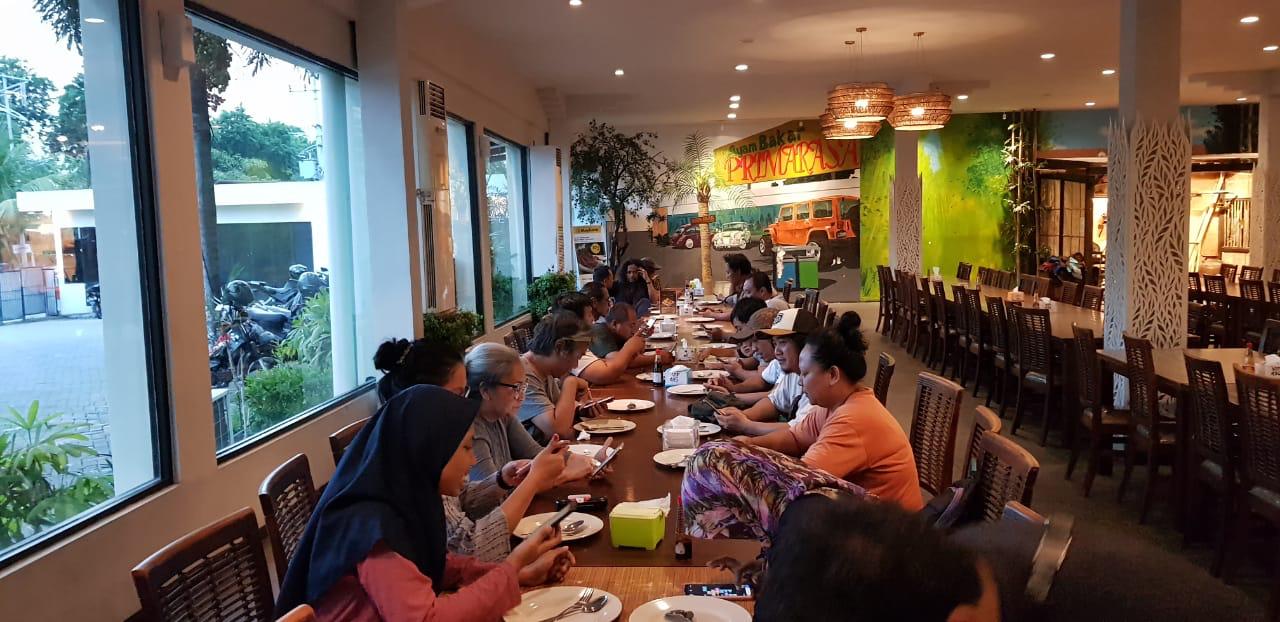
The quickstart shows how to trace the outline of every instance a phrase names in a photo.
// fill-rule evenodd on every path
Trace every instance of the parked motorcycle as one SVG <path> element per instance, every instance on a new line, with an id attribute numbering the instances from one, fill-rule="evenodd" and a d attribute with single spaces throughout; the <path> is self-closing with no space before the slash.
<path id="1" fill-rule="evenodd" d="M 86 303 L 90 308 L 95 318 L 102 319 L 100 284 L 95 283 L 86 287 Z"/>
<path id="2" fill-rule="evenodd" d="M 274 350 L 287 333 L 290 318 L 288 312 L 282 309 L 271 309 L 254 302 L 252 290 L 245 281 L 233 281 L 224 288 L 223 300 L 215 308 L 219 318 L 219 333 L 209 351 L 211 382 L 215 388 L 223 388 L 257 370 L 268 369 L 275 365 Z M 267 329 L 268 325 L 276 330 Z"/>

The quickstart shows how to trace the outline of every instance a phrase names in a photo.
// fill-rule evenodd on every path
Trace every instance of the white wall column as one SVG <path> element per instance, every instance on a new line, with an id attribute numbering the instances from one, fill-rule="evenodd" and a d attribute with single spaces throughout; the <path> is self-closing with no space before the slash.
<path id="1" fill-rule="evenodd" d="M 912 131 L 895 131 L 894 141 L 895 149 L 895 171 L 892 183 L 892 199 L 890 215 L 890 228 L 889 261 L 892 268 L 916 274 L 921 274 L 922 204 L 922 184 L 918 169 L 918 155 L 919 133 Z M 880 131 L 894 131 L 887 126 Z"/>
<path id="2" fill-rule="evenodd" d="M 1122 348 L 1124 332 L 1152 340 L 1156 348 L 1180 348 L 1186 344 L 1187 287 L 1186 280 L 1189 228 L 1189 181 L 1191 148 L 1187 121 L 1179 117 L 1181 0 L 1123 0 L 1121 11 L 1120 82 L 1120 120 L 1111 127 L 1108 152 L 1109 193 L 1104 337 L 1107 348 Z M 1121 395 L 1127 393 L 1121 384 L 1117 387 Z"/>
<path id="3" fill-rule="evenodd" d="M 1259 101 L 1259 122 L 1258 163 L 1254 173 L 1253 190 L 1250 217 L 1250 265 L 1264 267 L 1264 279 L 1269 279 L 1275 270 L 1280 270 L 1280 70 L 1271 70 L 1262 77 Z"/>
<path id="4" fill-rule="evenodd" d="M 339 395 L 356 387 L 356 345 L 355 300 L 352 253 L 352 230 L 345 223 L 352 208 L 350 179 L 348 175 L 348 144 L 346 77 L 331 71 L 323 71 L 320 79 L 323 121 L 322 165 L 324 172 L 327 231 L 329 251 L 330 289 L 332 371 L 334 395 Z"/>

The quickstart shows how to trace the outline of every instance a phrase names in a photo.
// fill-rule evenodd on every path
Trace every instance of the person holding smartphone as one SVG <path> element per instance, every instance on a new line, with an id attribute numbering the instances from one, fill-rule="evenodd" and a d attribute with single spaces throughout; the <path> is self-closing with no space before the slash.
<path id="1" fill-rule="evenodd" d="M 730 253 L 723 256 L 727 271 L 727 276 L 730 286 L 730 294 L 722 302 L 727 305 L 735 305 L 740 298 L 743 284 L 750 276 L 754 270 L 749 259 L 742 253 Z M 700 314 L 721 321 L 731 320 L 731 311 L 727 311 L 718 313 L 709 311 L 705 311 Z"/>
<path id="2" fill-rule="evenodd" d="M 575 418 L 579 415 L 579 396 L 585 396 L 589 388 L 589 381 L 571 374 L 585 354 L 590 341 L 590 334 L 582 318 L 569 311 L 557 309 L 543 317 L 535 328 L 533 336 L 528 345 L 529 351 L 521 356 L 524 369 L 524 395 L 517 412 L 517 418 L 534 440 L 541 444 L 549 441 L 554 434 L 563 438 L 573 438 Z M 584 414 L 591 417 L 598 414 L 598 409 Z"/>

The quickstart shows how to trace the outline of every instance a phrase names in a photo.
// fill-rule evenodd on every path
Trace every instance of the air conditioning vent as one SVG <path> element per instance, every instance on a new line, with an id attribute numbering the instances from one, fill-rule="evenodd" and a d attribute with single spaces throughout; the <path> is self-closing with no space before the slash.
<path id="1" fill-rule="evenodd" d="M 555 167 L 562 167 L 562 157 L 560 148 L 556 148 L 555 153 Z"/>
<path id="2" fill-rule="evenodd" d="M 431 82 L 427 83 L 429 114 L 433 117 L 442 120 L 446 120 L 445 96 L 443 87 Z"/>

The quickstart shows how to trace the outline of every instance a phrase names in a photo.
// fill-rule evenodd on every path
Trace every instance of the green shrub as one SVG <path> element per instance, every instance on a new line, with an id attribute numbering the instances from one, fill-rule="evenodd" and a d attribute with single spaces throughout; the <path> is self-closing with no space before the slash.
<path id="1" fill-rule="evenodd" d="M 534 280 L 528 289 L 529 310 L 531 317 L 535 323 L 548 312 L 557 297 L 568 292 L 576 291 L 576 279 L 572 274 L 561 272 L 547 272 Z"/>
<path id="2" fill-rule="evenodd" d="M 478 314 L 467 311 L 452 309 L 441 311 L 429 311 L 423 314 L 423 320 L 424 338 L 431 341 L 447 344 L 461 352 L 471 345 L 472 341 L 483 333 L 483 322 Z"/>
<path id="3" fill-rule="evenodd" d="M 332 370 L 328 365 L 312 366 L 297 362 L 284 362 L 272 368 L 253 372 L 246 377 L 244 384 L 244 405 L 249 411 L 249 434 L 251 435 L 296 415 L 327 400 L 332 397 Z"/>
<path id="4" fill-rule="evenodd" d="M 33 401 L 24 414 L 11 406 L 6 414 L 0 414 L 0 548 L 13 544 L 102 503 L 114 495 L 114 482 L 111 474 L 89 474 L 72 470 L 71 459 L 96 457 L 100 455 L 89 443 L 87 423 L 60 423 L 61 414 L 40 416 L 38 401 Z"/>
<path id="5" fill-rule="evenodd" d="M 285 360 L 296 360 L 313 367 L 332 366 L 332 334 L 329 290 L 324 290 L 307 300 L 302 311 L 294 321 L 293 326 L 287 337 L 276 349 L 276 355 Z"/>

